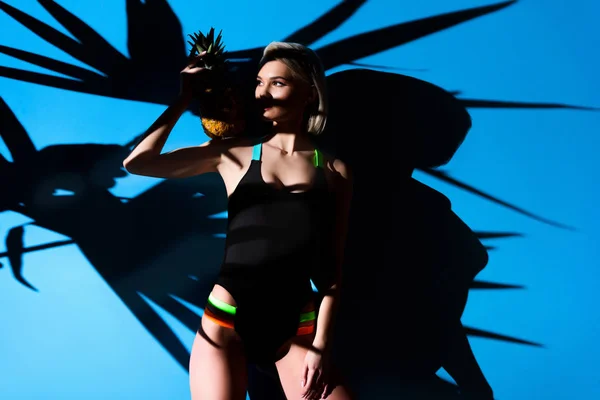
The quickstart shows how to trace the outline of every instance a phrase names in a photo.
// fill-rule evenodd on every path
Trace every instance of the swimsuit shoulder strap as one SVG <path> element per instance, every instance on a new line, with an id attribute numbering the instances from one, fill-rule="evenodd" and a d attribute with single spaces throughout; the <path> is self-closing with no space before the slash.
<path id="1" fill-rule="evenodd" d="M 319 150 L 315 148 L 314 153 L 313 162 L 314 166 L 318 168 L 322 168 L 324 163 L 322 154 Z"/>
<path id="2" fill-rule="evenodd" d="M 262 146 L 262 142 L 259 142 L 253 146 L 253 151 L 252 160 L 260 161 L 261 160 Z"/>

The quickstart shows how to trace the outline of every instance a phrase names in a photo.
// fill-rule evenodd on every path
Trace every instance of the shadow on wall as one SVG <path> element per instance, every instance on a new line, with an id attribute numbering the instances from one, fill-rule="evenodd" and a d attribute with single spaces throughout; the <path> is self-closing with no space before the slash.
<path id="1" fill-rule="evenodd" d="M 71 241 L 63 241 L 25 249 L 22 236 L 27 233 L 26 227 L 15 227 L 8 233 L 6 254 L 17 280 L 31 288 L 35 288 L 22 275 L 22 257 L 23 253 L 75 243 L 88 260 L 134 315 L 183 367 L 187 368 L 189 355 L 187 350 L 167 325 L 149 305 L 147 299 L 162 307 L 195 332 L 200 317 L 185 305 L 184 301 L 202 308 L 218 271 L 224 243 L 221 236 L 225 231 L 225 219 L 213 218 L 225 209 L 226 197 L 220 177 L 216 174 L 204 175 L 189 179 L 164 181 L 133 199 L 118 198 L 109 191 L 116 179 L 126 175 L 121 163 L 130 151 L 126 146 L 97 144 L 53 145 L 37 151 L 25 130 L 3 100 L 0 107 L 3 124 L 0 134 L 11 154 L 13 162 L 2 159 L 2 186 L 10 188 L 2 198 L 0 211 L 11 210 L 33 219 L 32 224 L 70 237 Z"/>
<path id="2" fill-rule="evenodd" d="M 0 76 L 50 87 L 114 98 L 170 105 L 179 90 L 179 72 L 186 63 L 185 41 L 180 21 L 166 0 L 143 2 L 139 0 L 126 0 L 128 44 L 129 57 L 122 54 L 105 39 L 82 20 L 51 0 L 38 1 L 75 39 L 70 38 L 51 26 L 1 1 L 0 10 L 53 46 L 93 69 L 77 66 L 23 50 L 0 45 L 0 53 L 71 78 L 0 66 Z M 327 70 L 347 65 L 360 65 L 357 60 L 409 43 L 418 39 L 502 10 L 516 3 L 512 0 L 484 6 L 451 12 L 393 25 L 352 36 L 315 49 L 322 59 Z M 300 43 L 309 46 L 337 28 L 355 14 L 366 0 L 349 0 L 340 3 L 315 20 L 281 40 Z M 565 109 L 596 110 L 592 108 L 556 103 L 538 103 L 477 99 L 458 99 L 465 107 L 474 108 Z M 227 56 L 233 69 L 252 86 L 263 46 L 255 48 L 228 52 Z M 530 217 L 555 226 L 565 227 L 482 192 L 439 171 L 425 168 L 425 172 L 456 186 L 472 192 L 500 205 Z M 189 111 L 197 115 L 198 107 L 193 103 Z M 150 54 L 161 54 L 166 56 L 150 60 Z"/>
<path id="3" fill-rule="evenodd" d="M 327 77 L 331 106 L 327 130 L 318 140 L 318 145 L 348 163 L 354 173 L 355 185 L 344 271 L 343 300 L 336 327 L 335 362 L 358 398 L 415 398 L 405 396 L 433 396 L 453 399 L 459 396 L 457 386 L 438 379 L 435 373 L 442 367 L 456 380 L 462 394 L 475 394 L 480 398 L 492 398 L 491 390 L 471 350 L 461 318 L 474 277 L 488 264 L 487 251 L 476 235 L 452 210 L 447 197 L 411 177 L 416 168 L 433 168 L 447 163 L 463 141 L 471 126 L 471 119 L 465 108 L 454 96 L 438 87 L 412 77 L 364 69 L 354 69 L 335 73 Z M 264 398 L 262 392 L 255 398 Z"/>
<path id="4" fill-rule="evenodd" d="M 128 45 L 129 57 L 121 53 L 105 39 L 82 20 L 51 0 L 38 1 L 75 39 L 65 35 L 51 26 L 0 0 L 0 9 L 51 45 L 63 51 L 91 68 L 86 68 L 59 61 L 45 56 L 6 46 L 0 45 L 0 52 L 14 58 L 65 76 L 69 78 L 0 66 L 0 76 L 50 87 L 120 99 L 162 104 L 170 104 L 179 91 L 179 72 L 185 66 L 187 59 L 186 45 L 180 21 L 166 0 L 143 2 L 139 0 L 126 0 Z M 351 36 L 316 49 L 327 70 L 346 65 L 360 65 L 357 60 L 391 49 L 452 27 L 502 10 L 516 3 L 512 0 L 489 5 L 446 13 L 393 25 Z M 310 46 L 340 26 L 357 12 L 367 0 L 347 0 L 340 3 L 312 22 L 281 40 L 295 42 Z M 255 48 L 227 52 L 227 55 L 233 68 L 253 82 L 263 46 Z M 584 109 L 588 108 L 551 103 L 528 103 L 511 101 L 463 99 L 467 107 L 500 108 L 563 108 Z M 198 114 L 197 108 L 191 108 L 191 112 Z M 155 58 L 160 53 L 163 57 Z"/>
<path id="5" fill-rule="evenodd" d="M 355 191 L 345 266 L 344 297 L 336 338 L 338 364 L 360 398 L 378 392 L 377 398 L 395 398 L 417 388 L 413 382 L 436 382 L 435 373 L 442 365 L 457 382 L 461 390 L 484 392 L 490 389 L 474 358 L 460 320 L 471 283 L 488 262 L 487 252 L 474 233 L 452 212 L 450 201 L 440 193 L 412 178 L 415 168 L 430 168 L 446 164 L 461 144 L 471 126 L 471 120 L 465 108 L 449 93 L 433 85 L 407 76 L 362 69 L 334 73 L 328 80 L 331 102 L 331 119 L 324 146 L 333 148 L 339 157 L 349 163 L 355 174 Z M 451 385 L 433 385 L 439 390 L 445 387 L 450 395 L 457 392 Z M 399 385 L 399 377 L 408 380 Z"/>
<path id="6" fill-rule="evenodd" d="M 487 253 L 476 235 L 452 212 L 448 198 L 411 177 L 415 167 L 520 213 L 556 225 L 560 225 L 490 196 L 432 168 L 448 162 L 471 127 L 465 107 L 578 108 L 559 104 L 539 104 L 455 98 L 452 94 L 424 82 L 401 75 L 359 69 L 329 75 L 332 108 L 328 131 L 317 143 L 351 164 L 356 180 L 344 286 L 344 304 L 339 316 L 336 360 L 359 394 L 382 390 L 392 396 L 434 390 L 455 396 L 456 387 L 436 379 L 433 373 L 443 365 L 463 388 L 484 391 L 488 388 L 466 341 L 466 333 L 532 346 L 537 344 L 460 325 L 469 288 L 506 288 L 510 286 L 472 281 L 487 262 Z M 109 192 L 116 179 L 127 176 L 120 166 L 135 140 L 123 145 L 56 145 L 36 150 L 26 131 L 4 102 L 0 102 L 1 134 L 14 162 L 0 157 L 1 185 L 10 188 L 0 199 L 0 211 L 11 210 L 30 217 L 35 225 L 66 235 L 72 239 L 24 249 L 23 240 L 27 227 L 14 227 L 7 236 L 7 258 L 17 281 L 34 290 L 34 286 L 23 277 L 23 253 L 75 243 L 130 310 L 185 369 L 190 355 L 167 325 L 149 306 L 147 299 L 159 305 L 194 331 L 200 318 L 185 303 L 203 307 L 222 258 L 225 221 L 214 216 L 226 209 L 226 197 L 220 177 L 213 174 L 182 180 L 165 181 L 133 199 L 118 198 Z M 17 49 L 0 46 L 0 52 L 73 78 L 64 78 L 0 66 L 0 76 L 58 88 L 116 98 L 168 104 L 178 92 L 179 72 L 185 63 L 186 50 L 180 22 L 165 0 L 144 3 L 127 0 L 129 58 L 121 54 L 85 23 L 51 0 L 40 0 L 40 4 L 79 41 L 75 41 L 38 20 L 0 1 L 0 9 L 43 39 L 105 75 Z M 317 50 L 328 70 L 505 8 L 515 2 L 510 1 L 402 23 L 347 38 Z M 310 45 L 340 25 L 356 12 L 365 1 L 345 1 L 302 29 L 283 39 Z M 229 53 L 233 66 L 252 83 L 262 47 Z M 251 392 L 278 390 L 269 376 L 252 369 Z M 377 347 L 362 335 L 368 331 L 387 332 L 385 347 L 376 333 Z M 395 101 L 384 101 L 377 85 L 383 85 Z M 159 52 L 167 56 L 149 63 L 145 56 Z M 515 236 L 491 232 L 481 237 Z M 397 324 L 407 328 L 397 331 L 388 326 Z M 362 85 L 364 78 L 381 83 Z M 58 195 L 58 190 L 67 190 L 70 196 Z"/>

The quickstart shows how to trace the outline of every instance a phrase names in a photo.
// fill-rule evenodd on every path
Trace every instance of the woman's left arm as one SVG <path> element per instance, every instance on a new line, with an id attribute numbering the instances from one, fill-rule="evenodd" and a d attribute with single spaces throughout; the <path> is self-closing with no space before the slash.
<path id="1" fill-rule="evenodd" d="M 333 323 L 335 318 L 335 314 L 340 300 L 340 292 L 342 268 L 348 225 L 349 214 L 352 195 L 352 177 L 350 171 L 342 161 L 335 160 L 329 163 L 328 167 L 332 174 L 331 182 L 333 186 L 333 190 L 335 199 L 335 225 L 333 230 L 334 238 L 333 237 L 335 268 L 335 278 L 334 282 L 325 292 L 319 309 L 316 330 L 313 345 L 317 350 L 324 352 L 329 350 L 333 333 Z"/>
<path id="2" fill-rule="evenodd" d="M 329 380 L 329 359 L 333 334 L 333 325 L 340 300 L 340 291 L 343 259 L 348 226 L 348 222 L 352 192 L 352 178 L 350 172 L 344 163 L 339 160 L 327 163 L 328 172 L 332 172 L 328 180 L 333 190 L 335 201 L 334 205 L 335 211 L 334 220 L 336 224 L 333 228 L 334 264 L 335 271 L 333 283 L 326 290 L 319 308 L 315 336 L 312 343 L 313 347 L 307 352 L 302 373 L 302 397 L 305 398 L 318 391 L 321 398 L 327 398 L 330 389 Z"/>

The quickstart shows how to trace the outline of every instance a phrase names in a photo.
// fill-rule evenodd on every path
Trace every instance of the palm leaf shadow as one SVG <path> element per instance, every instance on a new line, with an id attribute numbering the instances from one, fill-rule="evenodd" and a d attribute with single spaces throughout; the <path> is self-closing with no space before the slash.
<path id="1" fill-rule="evenodd" d="M 468 108 L 480 108 L 495 109 L 499 108 L 504 109 L 566 109 L 586 111 L 599 111 L 600 108 L 583 106 L 565 104 L 561 103 L 539 103 L 506 101 L 492 100 L 472 99 L 458 98 L 464 106 Z"/>
<path id="2" fill-rule="evenodd" d="M 22 256 L 24 248 L 23 236 L 24 232 L 24 228 L 21 226 L 16 226 L 18 227 L 11 228 L 8 233 L 5 241 L 7 250 L 6 253 L 13 275 L 17 281 L 26 287 L 34 291 L 38 290 L 28 282 L 22 275 Z"/>
<path id="3" fill-rule="evenodd" d="M 498 204 L 508 209 L 535 220 L 555 227 L 570 230 L 576 230 L 573 227 L 542 217 L 524 209 L 500 199 L 472 186 L 452 177 L 443 171 L 430 168 L 420 169 L 425 173 L 452 185 L 453 186 L 464 190 L 468 192 L 479 196 L 494 203 Z"/>
<path id="4" fill-rule="evenodd" d="M 76 79 L 71 79 L 0 66 L 0 75 L 18 80 L 85 93 L 117 98 L 163 104 L 167 104 L 176 93 L 178 72 L 185 62 L 185 51 L 180 22 L 166 1 L 162 0 L 143 4 L 136 0 L 127 0 L 130 59 L 120 53 L 83 21 L 52 1 L 42 0 L 41 5 L 59 22 L 80 41 L 74 40 L 46 24 L 7 4 L 0 1 L 0 9 L 48 42 L 95 69 L 104 73 L 104 75 L 76 66 L 36 54 L 0 45 L 0 52 Z M 464 10 L 392 26 L 352 37 L 317 50 L 322 58 L 332 57 L 329 69 L 345 64 L 355 64 L 356 59 L 386 50 L 509 6 L 514 0 L 493 5 Z M 321 38 L 352 16 L 365 1 L 359 0 L 341 3 L 309 25 L 288 36 L 285 40 L 294 40 L 308 45 Z M 260 56 L 262 48 L 229 52 L 230 59 L 246 58 L 244 65 L 253 71 L 253 66 Z M 148 31 L 142 28 L 156 19 L 159 14 L 161 19 L 160 30 L 152 29 L 153 40 L 148 40 Z M 492 100 L 464 100 L 488 106 L 502 104 Z M 365 42 L 377 42 L 381 48 L 375 51 L 372 46 L 358 46 Z M 146 58 L 157 52 L 168 55 L 157 60 Z M 356 54 L 351 52 L 362 47 L 368 53 Z M 151 52 L 143 44 L 151 42 L 154 46 Z M 510 103 L 514 106 L 527 107 L 527 103 Z M 542 104 L 530 104 L 535 108 L 547 108 Z M 145 71 L 146 76 L 140 76 L 140 71 Z M 146 81 L 152 81 L 154 85 L 147 85 Z M 339 50 L 350 50 L 349 54 Z M 557 106 L 550 104 L 549 109 Z"/>
<path id="5" fill-rule="evenodd" d="M 324 37 L 348 20 L 357 12 L 360 7 L 366 3 L 366 0 L 349 0 L 341 2 L 328 12 L 319 17 L 314 21 L 283 39 L 284 41 L 291 42 L 301 43 L 308 46 Z"/>
<path id="6" fill-rule="evenodd" d="M 477 280 L 476 280 L 471 284 L 470 289 L 484 289 L 488 290 L 490 289 L 494 290 L 501 289 L 501 290 L 506 289 L 522 289 L 525 287 L 521 285 L 504 284 L 498 283 L 488 282 Z"/>
<path id="7" fill-rule="evenodd" d="M 79 43 L 46 24 L 7 4 L 0 1 L 0 8 L 14 19 L 51 44 L 93 68 L 104 73 L 104 76 L 83 68 L 75 66 L 32 53 L 4 46 L 0 47 L 1 52 L 16 58 L 74 78 L 65 78 L 0 66 L 0 75 L 18 80 L 85 93 L 117 98 L 165 104 L 172 100 L 178 86 L 178 71 L 185 65 L 186 55 L 180 22 L 165 0 L 142 3 L 136 0 L 127 0 L 129 48 L 132 58 L 125 57 L 80 19 L 52 1 L 42 0 L 40 4 L 77 38 Z M 317 40 L 348 18 L 363 4 L 364 0 L 343 2 L 309 26 L 302 29 L 292 36 L 299 40 Z M 253 61 L 260 57 L 263 48 L 230 53 L 230 58 L 244 58 L 250 56 Z M 148 38 L 147 25 L 162 28 L 153 30 L 153 38 Z M 146 71 L 148 76 L 140 76 L 140 71 Z M 156 53 L 167 55 L 157 59 Z M 146 81 L 152 81 L 154 85 L 147 85 Z M 160 87 L 156 87 L 157 82 L 163 83 Z M 152 49 L 148 48 L 151 42 Z"/>
<path id="8" fill-rule="evenodd" d="M 366 0 L 348 0 L 340 3 L 324 14 L 312 22 L 284 38 L 283 41 L 300 43 L 308 46 L 324 37 L 345 22 L 358 11 L 359 8 L 366 3 Z M 255 48 L 228 52 L 228 57 L 232 59 L 245 59 L 251 61 L 257 61 L 262 54 L 263 46 Z"/>
<path id="9" fill-rule="evenodd" d="M 192 179 L 164 181 L 127 202 L 123 202 L 109 191 L 115 180 L 124 176 L 121 163 L 129 149 L 116 145 L 78 144 L 52 145 L 36 151 L 28 134 L 5 102 L 1 101 L 0 116 L 9 123 L 1 128 L 0 132 L 15 162 L 9 163 L 14 177 L 10 179 L 21 184 L 12 187 L 12 202 L 5 207 L 32 218 L 34 225 L 65 235 L 71 239 L 24 248 L 23 236 L 27 232 L 21 227 L 12 228 L 7 239 L 7 251 L 0 256 L 8 258 L 16 280 L 33 290 L 35 288 L 22 277 L 23 254 L 75 243 L 85 257 L 139 321 L 176 360 L 186 370 L 190 354 L 166 323 L 148 304 L 146 298 L 159 305 L 177 318 L 191 330 L 196 330 L 200 317 L 179 302 L 173 300 L 173 295 L 201 309 L 220 265 L 224 242 L 220 235 L 225 229 L 225 220 L 212 217 L 226 209 L 226 197 L 221 179 L 215 174 L 203 175 Z M 72 191 L 72 196 L 55 196 L 57 188 Z"/>
<path id="10" fill-rule="evenodd" d="M 1 1 L 0 8 L 14 19 L 48 42 L 95 69 L 101 71 L 104 75 L 76 66 L 36 54 L 0 45 L 0 52 L 16 58 L 74 78 L 71 79 L 0 66 L 0 75 L 13 79 L 90 94 L 162 104 L 167 104 L 176 93 L 178 71 L 185 63 L 185 52 L 180 22 L 165 0 L 150 2 L 142 4 L 137 0 L 127 0 L 129 48 L 132 55 L 131 60 L 120 53 L 95 31 L 81 20 L 53 1 L 41 0 L 41 5 L 59 22 L 80 41 L 74 40 L 46 24 Z M 318 49 L 318 53 L 324 60 L 329 69 L 346 64 L 363 66 L 357 59 L 378 53 L 510 6 L 517 1 L 508 1 L 486 6 L 473 8 L 408 22 L 354 36 Z M 340 3 L 315 21 L 284 39 L 309 45 L 323 37 L 348 19 L 364 4 L 365 0 L 354 0 Z M 462 99 L 466 106 L 490 108 L 564 108 L 590 110 L 594 108 L 553 103 L 531 103 L 473 99 Z M 253 66 L 260 56 L 263 48 L 228 52 L 231 59 L 248 59 L 242 63 L 248 72 L 254 72 Z M 153 40 L 148 40 L 148 30 L 142 28 L 156 19 L 159 14 L 161 20 L 160 29 L 152 29 Z M 157 59 L 147 59 L 158 52 L 167 56 Z M 151 41 L 154 46 L 150 52 L 143 45 Z M 145 71 L 148 76 L 140 76 L 140 71 Z M 155 85 L 147 85 L 146 81 L 152 81 Z"/>
<path id="11" fill-rule="evenodd" d="M 399 24 L 350 37 L 322 47 L 317 50 L 326 68 L 329 69 L 367 57 L 416 40 L 423 37 L 442 31 L 454 26 L 468 21 L 501 10 L 513 4 L 517 1 L 513 0 L 491 5 L 442 14 L 435 16 Z"/>
<path id="12" fill-rule="evenodd" d="M 35 18 L 1 1 L 0 8 L 14 19 L 28 28 L 32 32 L 78 60 L 90 66 L 103 73 L 110 73 L 115 66 L 124 63 L 127 59 L 89 26 L 53 1 L 47 0 L 40 0 L 39 3 L 62 25 L 78 39 L 73 39 Z"/>
<path id="13" fill-rule="evenodd" d="M 0 128 L 0 139 L 2 139 L 10 151 L 13 162 L 9 162 L 6 158 L 0 155 L 0 186 L 13 189 L 14 190 L 5 190 L 0 198 L 0 212 L 14 208 L 17 203 L 15 196 L 21 183 L 19 181 L 15 172 L 14 163 L 17 162 L 21 163 L 26 161 L 29 156 L 35 152 L 35 146 L 27 134 L 24 127 L 3 99 L 0 96 L 0 113 L 2 124 Z M 14 133 L 8 136 L 8 132 Z"/>
<path id="14" fill-rule="evenodd" d="M 524 236 L 520 233 L 514 232 L 497 232 L 481 231 L 477 231 L 475 232 L 478 238 L 482 240 L 489 239 L 508 238 L 515 237 L 519 237 Z"/>
<path id="15" fill-rule="evenodd" d="M 24 127 L 20 122 L 17 117 L 4 100 L 4 99 L 0 97 L 0 114 L 2 117 L 2 126 L 0 129 L 0 139 L 2 139 L 10 152 L 13 162 L 23 162 L 29 158 L 36 150 L 32 140 L 31 140 Z"/>
<path id="16" fill-rule="evenodd" d="M 487 239 L 508 238 L 511 237 L 521 237 L 525 235 L 519 233 L 505 232 L 476 232 L 476 236 L 481 240 L 484 241 Z M 486 245 L 486 249 L 489 251 L 495 250 L 498 247 L 494 246 Z"/>
<path id="17" fill-rule="evenodd" d="M 488 331 L 470 327 L 465 327 L 468 336 L 477 337 L 491 339 L 506 342 L 517 344 L 520 344 L 537 347 L 544 347 L 543 345 L 538 343 L 521 339 L 506 335 L 495 333 Z"/>
<path id="18" fill-rule="evenodd" d="M 74 40 L 39 20 L 5 3 L 0 1 L 0 8 L 14 19 L 51 44 L 103 74 L 27 52 L 3 46 L 0 51 L 11 56 L 71 77 L 76 79 L 65 78 L 11 68 L 0 67 L 0 76 L 80 92 L 116 98 L 164 104 L 171 100 L 178 90 L 179 71 L 186 61 L 184 42 L 179 21 L 165 0 L 142 3 L 136 0 L 127 0 L 129 47 L 131 58 L 124 56 L 84 22 L 54 2 L 47 0 L 40 0 L 41 5 L 59 22 L 78 39 Z M 144 30 L 145 24 L 156 27 L 149 32 Z M 156 57 L 157 52 L 161 53 L 165 57 Z M 153 81 L 152 85 L 145 84 L 148 80 Z"/>

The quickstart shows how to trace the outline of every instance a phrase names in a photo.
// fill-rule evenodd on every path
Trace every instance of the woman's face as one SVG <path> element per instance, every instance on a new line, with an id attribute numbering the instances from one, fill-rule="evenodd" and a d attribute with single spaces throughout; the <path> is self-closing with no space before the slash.
<path id="1" fill-rule="evenodd" d="M 302 121 L 305 109 L 309 102 L 313 101 L 314 97 L 312 87 L 303 80 L 294 78 L 289 69 L 283 62 L 275 60 L 265 64 L 258 73 L 256 85 L 255 96 L 259 104 L 259 108 L 263 118 L 278 123 L 285 122 L 285 123 Z"/>

